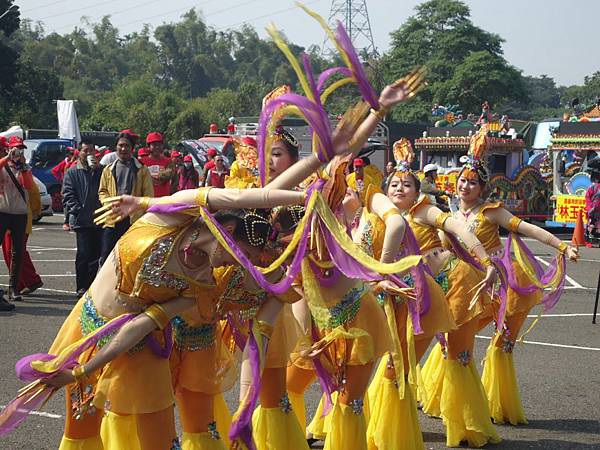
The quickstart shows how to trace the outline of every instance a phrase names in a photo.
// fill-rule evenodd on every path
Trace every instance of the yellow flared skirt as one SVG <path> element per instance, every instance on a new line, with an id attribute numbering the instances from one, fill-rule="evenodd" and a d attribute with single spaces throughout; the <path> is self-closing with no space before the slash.
<path id="1" fill-rule="evenodd" d="M 505 352 L 501 348 L 496 346 L 493 342 L 488 348 L 482 377 L 482 382 L 488 399 L 491 416 L 495 423 L 500 424 L 507 422 L 513 425 L 524 424 L 528 423 L 523 409 L 520 396 L 518 383 L 516 377 L 513 358 L 513 354 Z"/>
<path id="2" fill-rule="evenodd" d="M 409 450 L 424 450 L 422 435 L 418 419 L 417 406 L 411 388 L 406 386 L 404 398 L 400 399 L 400 393 L 394 381 L 383 377 L 387 362 L 384 357 L 369 388 L 369 398 L 370 416 L 367 429 L 367 444 L 369 450 L 394 450 L 398 449 Z"/>
<path id="3" fill-rule="evenodd" d="M 258 450 L 272 450 L 289 449 L 308 450 L 308 446 L 304 432 L 301 427 L 296 416 L 293 411 L 285 412 L 280 407 L 272 408 L 263 408 L 260 406 L 254 411 L 252 420 L 253 424 L 253 438 Z"/>
<path id="4" fill-rule="evenodd" d="M 366 438 L 366 422 L 364 414 L 355 414 L 352 408 L 337 401 L 331 413 L 331 427 L 325 439 L 324 450 L 368 450 Z"/>
<path id="5" fill-rule="evenodd" d="M 441 416 L 447 430 L 447 447 L 458 447 L 463 442 L 468 442 L 469 446 L 478 448 L 490 443 L 499 443 L 500 439 L 490 419 L 490 413 L 486 396 L 474 363 L 470 361 L 468 365 L 464 366 L 457 360 L 442 360 L 445 367 L 445 374 L 440 403 Z"/>

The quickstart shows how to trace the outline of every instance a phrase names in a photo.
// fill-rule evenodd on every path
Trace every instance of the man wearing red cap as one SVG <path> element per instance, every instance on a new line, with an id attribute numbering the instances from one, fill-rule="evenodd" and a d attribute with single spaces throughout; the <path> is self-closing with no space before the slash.
<path id="1" fill-rule="evenodd" d="M 150 152 L 149 156 L 140 158 L 141 163 L 148 167 L 153 183 L 155 197 L 167 196 L 171 194 L 171 181 L 173 177 L 174 170 L 174 166 L 171 160 L 163 155 L 164 146 L 162 133 L 157 132 L 150 132 L 146 138 L 146 143 Z"/>
<path id="2" fill-rule="evenodd" d="M 9 141 L 9 150 L 7 155 L 0 159 L 0 235 L 3 239 L 6 232 L 10 231 L 12 247 L 11 263 L 9 269 L 10 274 L 9 285 L 9 300 L 22 300 L 17 292 L 22 268 L 25 249 L 25 238 L 29 208 L 28 201 L 28 190 L 32 189 L 33 180 L 30 168 L 25 162 L 23 152 L 26 147 L 20 137 L 12 136 Z M 0 304 L 0 310 L 5 311 L 15 309 L 13 305 L 1 299 Z"/>

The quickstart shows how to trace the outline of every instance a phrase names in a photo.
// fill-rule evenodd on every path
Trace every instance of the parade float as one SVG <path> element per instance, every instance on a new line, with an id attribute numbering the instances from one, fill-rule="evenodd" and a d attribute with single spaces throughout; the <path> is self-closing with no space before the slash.
<path id="1" fill-rule="evenodd" d="M 531 123 L 523 121 L 510 121 L 506 115 L 499 117 L 492 113 L 488 103 L 484 102 L 479 119 L 471 116 L 464 119 L 457 105 L 447 107 L 435 105 L 432 111 L 432 116 L 440 118 L 433 127 L 429 127 L 422 137 L 415 140 L 415 148 L 419 151 L 421 168 L 427 163 L 436 163 L 440 168 L 436 182 L 438 188 L 454 194 L 457 178 L 461 164 L 460 158 L 466 154 L 472 137 L 484 123 L 489 127 L 486 152 L 490 178 L 489 185 L 490 199 L 503 201 L 508 210 L 522 218 L 544 220 L 548 218 L 549 208 L 548 200 L 551 189 L 550 178 L 543 175 L 540 169 L 528 165 L 524 153 L 526 143 L 523 134 L 532 130 Z"/>
<path id="2" fill-rule="evenodd" d="M 577 102 L 571 115 L 566 114 L 563 121 L 552 131 L 551 144 L 548 149 L 547 161 L 552 171 L 552 197 L 554 201 L 552 220 L 545 222 L 549 226 L 574 227 L 581 212 L 583 223 L 587 222 L 585 207 L 585 192 L 591 184 L 590 176 L 587 172 L 587 161 L 600 154 L 600 105 L 595 105 L 589 108 L 581 107 Z"/>

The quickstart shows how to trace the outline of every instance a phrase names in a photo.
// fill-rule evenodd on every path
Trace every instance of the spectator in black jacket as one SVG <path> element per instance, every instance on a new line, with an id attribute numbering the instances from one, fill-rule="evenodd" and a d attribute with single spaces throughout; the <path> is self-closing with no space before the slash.
<path id="1" fill-rule="evenodd" d="M 89 140 L 82 140 L 77 164 L 69 169 L 66 174 L 63 183 L 62 191 L 64 206 L 74 217 L 73 229 L 76 234 L 77 243 L 76 262 L 76 287 L 78 296 L 83 295 L 93 281 L 98 270 L 102 239 L 102 229 L 94 224 L 93 219 L 95 210 L 100 207 L 100 202 L 98 192 L 102 170 L 99 160 L 100 155 L 96 154 L 94 145 Z"/>

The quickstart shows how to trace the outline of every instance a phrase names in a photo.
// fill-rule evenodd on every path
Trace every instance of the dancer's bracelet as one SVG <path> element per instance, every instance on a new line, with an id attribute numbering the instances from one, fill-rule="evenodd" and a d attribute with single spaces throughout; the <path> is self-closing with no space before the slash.
<path id="1" fill-rule="evenodd" d="M 381 105 L 379 110 L 376 110 L 372 108 L 370 109 L 370 113 L 377 117 L 380 121 L 384 120 L 389 111 L 389 109 L 382 106 Z"/>
<path id="2" fill-rule="evenodd" d="M 565 253 L 569 246 L 567 243 L 563 242 L 562 241 L 559 245 L 558 250 L 562 253 L 564 254 Z"/>
<path id="3" fill-rule="evenodd" d="M 143 312 L 157 325 L 159 330 L 163 330 L 168 324 L 170 320 L 167 314 L 161 305 L 157 304 L 153 304 Z"/>
<path id="4" fill-rule="evenodd" d="M 150 206 L 151 197 L 141 197 L 139 201 L 139 205 L 140 207 L 144 212 L 148 210 Z"/>
<path id="5" fill-rule="evenodd" d="M 259 320 L 258 323 L 259 330 L 261 335 L 262 335 L 268 339 L 270 339 L 273 333 L 274 329 L 274 327 L 267 322 L 265 321 Z"/>
<path id="6" fill-rule="evenodd" d="M 73 377 L 76 382 L 80 382 L 83 378 L 85 378 L 87 374 L 86 375 L 85 369 L 83 365 L 77 365 L 72 369 L 71 373 Z"/>
<path id="7" fill-rule="evenodd" d="M 493 267 L 493 264 L 490 256 L 485 256 L 481 261 L 482 265 L 486 267 Z"/>

